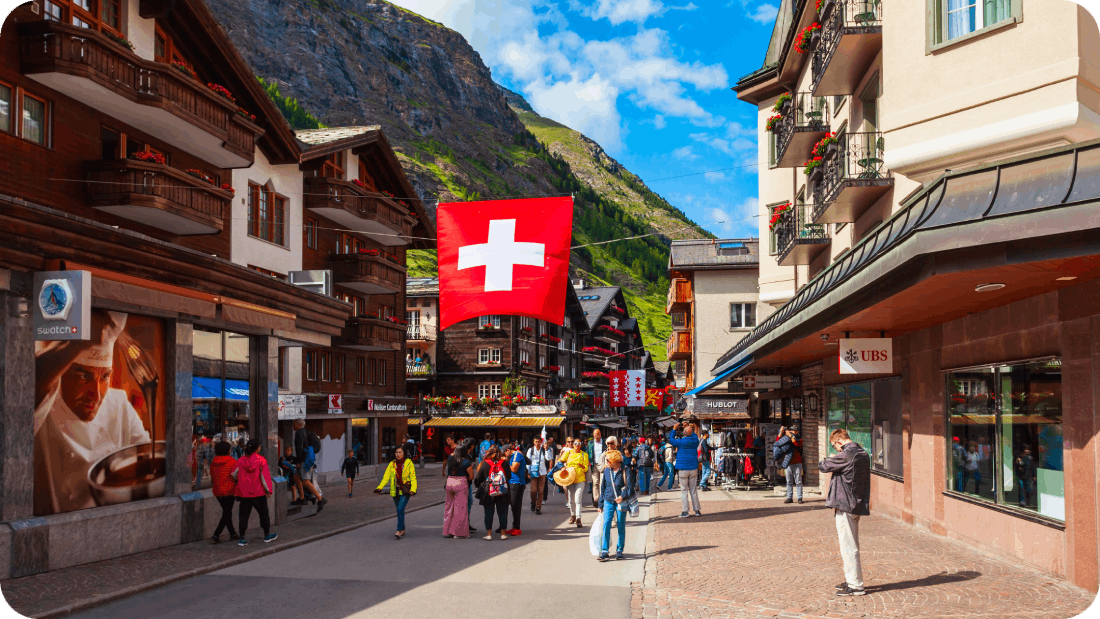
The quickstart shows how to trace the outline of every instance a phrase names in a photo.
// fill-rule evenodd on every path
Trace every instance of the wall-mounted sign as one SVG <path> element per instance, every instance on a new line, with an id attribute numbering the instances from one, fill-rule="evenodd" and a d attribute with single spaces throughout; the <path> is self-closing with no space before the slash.
<path id="1" fill-rule="evenodd" d="M 838 360 L 840 374 L 888 374 L 893 372 L 893 362 L 892 339 L 888 338 L 855 338 L 851 339 L 841 339 L 839 343 Z"/>
<path id="2" fill-rule="evenodd" d="M 558 412 L 557 408 L 553 405 L 523 405 L 516 408 L 517 414 L 542 415 L 552 415 Z"/>
<path id="3" fill-rule="evenodd" d="M 763 374 L 758 376 L 744 376 L 743 381 L 744 389 L 749 390 L 779 389 L 783 386 L 781 376 L 775 375 L 764 376 Z"/>
<path id="4" fill-rule="evenodd" d="M 362 427 L 369 426 L 370 418 L 353 418 L 351 421 L 351 425 L 354 427 Z"/>
<path id="5" fill-rule="evenodd" d="M 305 419 L 306 415 L 306 395 L 288 394 L 280 394 L 278 397 L 279 408 L 278 415 L 279 420 Z"/>
<path id="6" fill-rule="evenodd" d="M 747 413 L 748 409 L 748 400 L 740 398 L 719 398 L 721 399 L 700 397 L 695 401 L 695 411 L 700 412 L 723 413 Z"/>
<path id="7" fill-rule="evenodd" d="M 87 271 L 47 271 L 34 273 L 33 322 L 35 341 L 76 340 L 89 340 L 91 336 L 91 274 Z"/>
<path id="8" fill-rule="evenodd" d="M 376 402 L 373 400 L 367 400 L 367 410 L 384 412 L 391 411 L 399 411 L 403 412 L 408 410 L 408 405 L 404 403 L 388 403 Z"/>
<path id="9" fill-rule="evenodd" d="M 343 414 L 342 394 L 329 394 L 327 397 L 328 413 L 331 414 Z"/>

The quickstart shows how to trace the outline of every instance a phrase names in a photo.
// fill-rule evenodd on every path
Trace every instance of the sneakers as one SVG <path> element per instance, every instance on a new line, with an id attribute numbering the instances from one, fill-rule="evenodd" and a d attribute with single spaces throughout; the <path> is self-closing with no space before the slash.
<path id="1" fill-rule="evenodd" d="M 469 531 L 470 533 L 474 533 L 476 532 L 476 528 L 472 527 L 469 527 Z"/>
<path id="2" fill-rule="evenodd" d="M 240 538 L 238 542 L 238 546 L 241 547 L 248 545 L 248 540 L 244 538 Z"/>
<path id="3" fill-rule="evenodd" d="M 803 504 L 804 502 L 802 498 L 798 498 L 800 499 L 797 499 L 797 503 L 799 504 Z"/>
<path id="4" fill-rule="evenodd" d="M 622 560 L 624 557 L 623 552 L 620 551 L 616 553 L 615 559 L 618 560 Z"/>
<path id="5" fill-rule="evenodd" d="M 481 539 L 488 541 L 489 541 L 493 540 L 493 536 L 490 534 L 485 536 Z"/>
<path id="6" fill-rule="evenodd" d="M 689 517 L 689 516 L 688 512 L 684 511 L 686 512 L 682 512 L 679 517 L 681 518 L 685 518 Z"/>
<path id="7" fill-rule="evenodd" d="M 605 562 L 609 560 L 609 556 L 607 552 L 601 552 L 597 560 L 601 562 Z"/>
<path id="8" fill-rule="evenodd" d="M 789 497 L 787 497 L 784 502 L 784 504 L 788 504 L 793 503 L 793 499 Z"/>
<path id="9" fill-rule="evenodd" d="M 520 536 L 523 532 L 519 529 L 513 529 L 507 532 L 511 536 Z"/>
<path id="10" fill-rule="evenodd" d="M 263 538 L 263 542 L 265 543 L 269 543 L 274 541 L 278 538 L 278 534 L 276 533 L 271 533 Z"/>
<path id="11" fill-rule="evenodd" d="M 212 536 L 211 541 L 214 544 L 218 544 L 221 542 L 220 537 L 221 536 Z"/>
<path id="12" fill-rule="evenodd" d="M 536 508 L 535 511 L 536 515 L 541 515 L 541 506 L 540 508 Z"/>
<path id="13" fill-rule="evenodd" d="M 850 587 L 845 582 L 844 589 L 837 589 L 837 596 L 845 597 L 854 596 L 862 596 L 866 594 L 865 589 L 858 589 Z"/>
<path id="14" fill-rule="evenodd" d="M 322 497 L 318 503 L 317 504 L 317 513 L 319 514 L 320 512 L 327 503 L 329 499 Z"/>
<path id="15" fill-rule="evenodd" d="M 501 533 L 500 538 L 502 540 L 507 540 L 509 537 L 510 536 L 504 533 Z"/>
<path id="16" fill-rule="evenodd" d="M 695 517 L 700 517 L 702 516 L 701 511 L 697 510 L 696 510 L 694 514 Z"/>

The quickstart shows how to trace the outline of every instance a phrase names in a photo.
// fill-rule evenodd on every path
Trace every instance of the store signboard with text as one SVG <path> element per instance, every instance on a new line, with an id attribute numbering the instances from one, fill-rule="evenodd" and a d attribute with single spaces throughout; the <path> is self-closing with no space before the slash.
<path id="1" fill-rule="evenodd" d="M 782 377 L 777 375 L 767 376 L 760 375 L 756 376 L 746 376 L 742 379 L 745 390 L 755 390 L 778 389 L 782 388 Z"/>
<path id="2" fill-rule="evenodd" d="M 839 340 L 838 361 L 840 374 L 889 374 L 893 372 L 893 361 L 892 338 L 852 338 Z"/>
<path id="3" fill-rule="evenodd" d="M 285 420 L 304 419 L 306 416 L 306 395 L 302 394 L 279 394 L 279 405 L 278 420 Z"/>

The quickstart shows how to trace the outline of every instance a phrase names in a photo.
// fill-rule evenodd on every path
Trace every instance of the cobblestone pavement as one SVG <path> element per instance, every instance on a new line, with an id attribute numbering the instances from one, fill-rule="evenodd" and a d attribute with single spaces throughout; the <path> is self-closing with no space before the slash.
<path id="1" fill-rule="evenodd" d="M 30 617 L 57 616 L 65 614 L 92 601 L 98 603 L 151 588 L 175 580 L 213 571 L 338 533 L 382 519 L 394 517 L 393 503 L 388 495 L 375 495 L 372 491 L 378 480 L 362 477 L 356 481 L 354 498 L 347 498 L 345 483 L 322 487 L 330 501 L 319 515 L 299 520 L 273 528 L 280 538 L 269 544 L 254 543 L 242 548 L 233 543 L 211 544 L 209 540 L 171 547 L 12 580 L 0 581 L 0 593 L 17 612 Z M 418 494 L 409 502 L 408 511 L 439 503 L 445 498 L 439 466 L 429 466 L 424 473 L 418 470 Z M 250 537 L 261 534 L 254 515 Z"/>
<path id="2" fill-rule="evenodd" d="M 867 596 L 841 599 L 835 595 L 834 585 L 843 581 L 833 514 L 821 498 L 813 497 L 803 505 L 783 505 L 781 497 L 714 491 L 702 493 L 704 517 L 681 519 L 678 493 L 661 493 L 652 514 L 645 582 L 634 586 L 632 601 L 633 619 L 729 618 L 762 619 L 770 617 L 812 618 L 883 617 L 1007 617 L 1063 619 L 1076 616 L 1091 604 L 1095 595 L 1025 564 L 988 554 L 886 517 L 870 517 L 860 522 L 860 545 Z"/>

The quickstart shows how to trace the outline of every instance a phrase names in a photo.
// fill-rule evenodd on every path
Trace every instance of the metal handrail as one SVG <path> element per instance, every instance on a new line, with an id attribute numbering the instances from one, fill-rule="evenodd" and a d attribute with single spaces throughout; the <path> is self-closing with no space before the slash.
<path id="1" fill-rule="evenodd" d="M 882 17 L 881 0 L 835 0 L 831 10 L 823 24 L 821 36 L 813 53 L 811 64 L 812 84 L 816 87 L 838 48 L 839 42 L 846 29 L 859 28 L 873 29 L 882 27 Z"/>
<path id="2" fill-rule="evenodd" d="M 798 242 L 829 242 L 830 238 L 827 225 L 810 223 L 807 215 L 808 205 L 804 204 L 795 205 L 790 214 L 786 216 L 780 224 L 776 234 L 778 251 L 781 261 Z"/>
<path id="3" fill-rule="evenodd" d="M 822 177 L 815 184 L 813 190 L 814 209 L 812 219 L 818 219 L 834 199 L 844 181 L 855 180 L 872 180 L 892 177 L 892 172 L 884 168 L 884 155 L 885 141 L 882 132 L 858 132 L 839 135 L 835 150 L 826 152 L 822 169 Z"/>
<path id="4" fill-rule="evenodd" d="M 800 130 L 821 131 L 828 130 L 829 117 L 827 97 L 815 97 L 811 92 L 800 92 L 793 95 L 789 108 L 775 127 L 776 151 L 776 161 L 781 160 L 789 147 L 795 133 Z"/>

